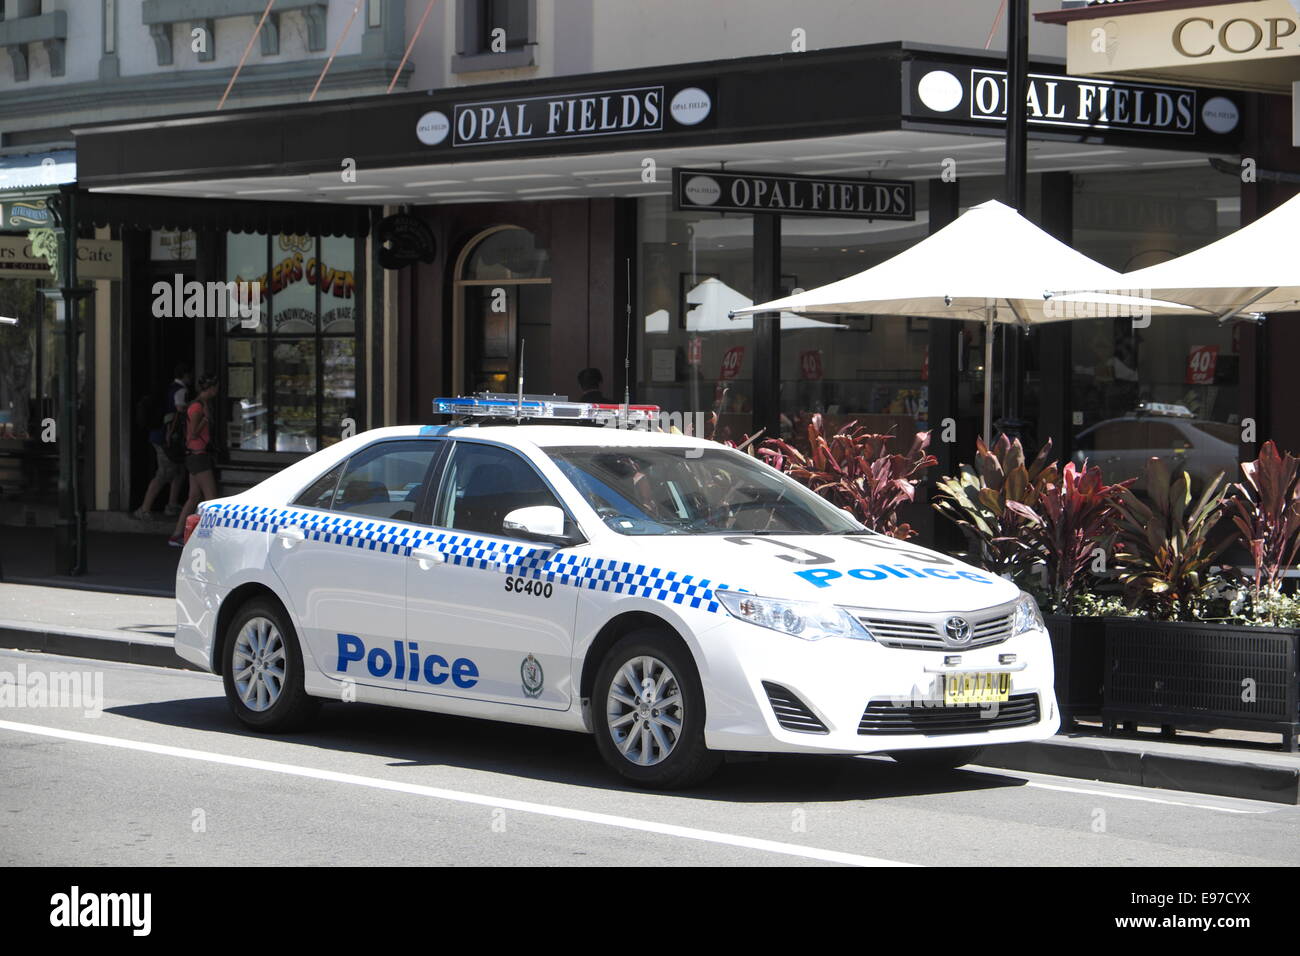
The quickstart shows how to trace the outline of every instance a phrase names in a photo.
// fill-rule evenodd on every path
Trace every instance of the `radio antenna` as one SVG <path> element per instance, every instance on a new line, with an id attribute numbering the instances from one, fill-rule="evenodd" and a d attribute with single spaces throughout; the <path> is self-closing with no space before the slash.
<path id="1" fill-rule="evenodd" d="M 519 371 L 517 384 L 518 392 L 516 415 L 516 423 L 518 424 L 522 418 L 522 408 L 524 389 L 524 363 L 526 340 L 521 338 L 520 343 Z"/>
<path id="2" fill-rule="evenodd" d="M 630 399 L 630 336 L 632 313 L 632 294 L 630 268 L 630 258 L 625 258 L 626 272 L 626 317 L 625 340 L 624 375 L 625 383 L 624 398 L 621 411 L 625 428 L 628 421 Z"/>

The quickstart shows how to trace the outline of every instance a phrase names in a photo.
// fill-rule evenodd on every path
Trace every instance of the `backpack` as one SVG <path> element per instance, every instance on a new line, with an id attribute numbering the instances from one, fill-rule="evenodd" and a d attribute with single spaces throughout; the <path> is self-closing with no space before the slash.
<path id="1" fill-rule="evenodd" d="M 164 406 L 167 410 L 163 414 L 162 434 L 163 438 L 162 447 L 169 460 L 179 462 L 184 460 L 186 452 L 187 424 L 188 412 L 175 410 L 174 401 L 176 389 L 182 387 L 173 383 L 167 390 Z"/>

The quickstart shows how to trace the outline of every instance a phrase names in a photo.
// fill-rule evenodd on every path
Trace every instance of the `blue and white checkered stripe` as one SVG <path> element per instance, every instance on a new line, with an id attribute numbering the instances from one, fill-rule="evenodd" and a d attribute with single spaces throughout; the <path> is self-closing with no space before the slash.
<path id="1" fill-rule="evenodd" d="M 317 512 L 245 505 L 207 505 L 199 525 L 207 529 L 223 527 L 274 534 L 287 524 L 303 528 L 306 538 L 331 544 L 406 556 L 416 547 L 436 547 L 451 564 L 564 585 L 640 597 L 715 613 L 721 609 L 713 590 L 729 588 L 727 584 L 715 584 L 711 579 L 632 562 L 557 553 L 552 549 L 526 544 L 510 543 L 442 530 L 417 528 L 378 520 Z"/>

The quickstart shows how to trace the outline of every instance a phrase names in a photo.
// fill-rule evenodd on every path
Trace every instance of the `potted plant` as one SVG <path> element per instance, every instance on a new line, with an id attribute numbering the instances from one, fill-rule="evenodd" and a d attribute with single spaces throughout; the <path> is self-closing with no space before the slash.
<path id="1" fill-rule="evenodd" d="M 1109 619 L 1106 626 L 1106 667 L 1102 717 L 1109 731 L 1120 721 L 1155 723 L 1168 730 L 1234 728 L 1281 732 L 1287 750 L 1296 750 L 1297 720 L 1297 630 L 1255 625 L 1268 599 L 1282 599 L 1266 582 L 1279 580 L 1283 561 L 1294 554 L 1288 498 L 1295 499 L 1295 469 L 1267 446 L 1260 460 L 1242 466 L 1246 479 L 1229 505 L 1219 475 L 1193 503 L 1187 473 L 1172 475 L 1164 462 L 1151 458 L 1146 469 L 1148 503 L 1124 489 L 1118 507 L 1115 559 L 1131 605 L 1145 613 L 1143 618 Z M 1235 510 L 1233 525 L 1256 558 L 1256 600 L 1249 614 L 1234 613 L 1224 596 L 1233 590 L 1213 562 L 1232 542 L 1232 533 L 1214 541 L 1222 516 Z"/>
<path id="2" fill-rule="evenodd" d="M 958 476 L 938 481 L 935 508 L 961 528 L 970 543 L 969 558 L 994 573 L 1009 578 L 1037 596 L 1053 648 L 1058 705 L 1066 725 L 1076 717 L 1100 714 L 1104 648 L 1102 616 L 1123 608 L 1116 598 L 1099 598 L 1089 590 L 1095 548 L 1104 546 L 1112 532 L 1116 487 L 1105 484 L 1099 469 L 1067 464 L 1063 469 L 1051 459 L 1052 443 L 1047 441 L 1028 465 L 1019 440 L 1001 436 L 991 449 L 978 440 L 974 467 L 962 465 Z M 1036 580 L 1036 567 L 1044 573 Z"/>
<path id="3" fill-rule="evenodd" d="M 1057 478 L 1058 466 L 1049 459 L 1052 446 L 1050 439 L 1027 466 L 1020 440 L 1000 435 L 991 450 L 978 438 L 974 465 L 960 465 L 958 476 L 941 478 L 936 484 L 935 509 L 958 526 L 968 540 L 968 558 L 993 573 L 1024 585 L 1039 556 L 1022 533 L 1037 504 L 1040 486 Z"/>
<path id="4" fill-rule="evenodd" d="M 1064 726 L 1079 717 L 1098 715 L 1101 711 L 1105 653 L 1103 617 L 1117 612 L 1123 605 L 1117 598 L 1103 599 L 1090 591 L 1095 573 L 1104 567 L 1104 553 L 1113 535 L 1118 502 L 1128 483 L 1107 485 L 1100 468 L 1068 462 L 1061 470 L 1059 478 L 1043 479 L 1037 494 L 1037 509 L 1030 511 L 1024 504 L 1025 537 L 1042 561 L 1043 573 L 1040 601 L 1052 643 L 1058 703 Z"/>
<path id="5" fill-rule="evenodd" d="M 808 454 L 780 439 L 768 439 L 758 448 L 758 455 L 770 465 L 783 472 L 850 513 L 872 530 L 903 539 L 915 536 L 917 532 L 908 524 L 899 520 L 899 510 L 914 501 L 917 487 L 927 470 L 937 464 L 937 459 L 928 453 L 930 432 L 917 432 L 905 453 L 890 452 L 888 445 L 894 436 L 873 433 L 851 421 L 828 438 L 824 433 L 823 417 L 817 413 L 807 427 Z"/>

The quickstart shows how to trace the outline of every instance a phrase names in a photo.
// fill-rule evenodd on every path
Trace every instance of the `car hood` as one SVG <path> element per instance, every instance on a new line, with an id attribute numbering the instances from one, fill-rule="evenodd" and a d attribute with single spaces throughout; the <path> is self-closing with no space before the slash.
<path id="1" fill-rule="evenodd" d="M 1014 600 L 1020 591 L 1013 583 L 938 552 L 882 535 L 724 535 L 630 536 L 622 540 L 624 557 L 630 549 L 635 555 L 634 565 L 680 577 L 691 575 L 693 583 L 707 578 L 710 587 L 749 591 L 761 596 L 818 601 L 845 606 L 918 611 L 973 611 Z"/>

